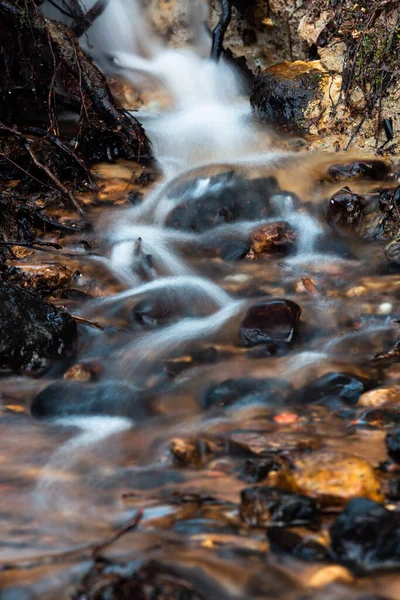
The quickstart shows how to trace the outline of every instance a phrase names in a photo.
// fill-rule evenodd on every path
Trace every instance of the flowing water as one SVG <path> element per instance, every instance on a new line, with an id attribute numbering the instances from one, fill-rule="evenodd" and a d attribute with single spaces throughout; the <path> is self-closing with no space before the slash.
<path id="1" fill-rule="evenodd" d="M 3 379 L 0 456 L 2 498 L 0 559 L 4 561 L 61 550 L 101 538 L 133 515 L 137 509 L 145 509 L 140 531 L 121 541 L 120 552 L 129 551 L 142 560 L 155 556 L 185 566 L 195 560 L 220 587 L 226 597 L 259 597 L 259 591 L 246 588 L 248 577 L 260 577 L 260 590 L 267 584 L 278 590 L 271 597 L 292 597 L 292 587 L 281 582 L 291 573 L 301 590 L 317 567 L 300 561 L 269 558 L 260 571 L 259 557 L 265 554 L 265 538 L 258 533 L 243 535 L 236 513 L 240 490 L 249 485 L 238 478 L 238 457 L 227 455 L 213 459 L 201 469 L 177 467 L 169 450 L 172 439 L 210 434 L 230 437 L 233 432 L 270 431 L 284 448 L 289 435 L 321 438 L 326 448 L 362 456 L 375 465 L 385 458 L 382 431 L 351 428 L 350 423 L 324 407 L 306 412 L 292 426 L 278 417 L 289 410 L 283 401 L 252 402 L 223 410 L 203 410 L 205 393 L 212 384 L 238 377 L 279 378 L 298 388 L 330 370 L 375 377 L 368 361 L 396 339 L 397 327 L 391 316 L 399 314 L 397 275 L 387 275 L 381 244 L 335 235 L 325 222 L 323 207 L 334 188 L 322 179 L 334 157 L 311 157 L 290 152 L 267 130 L 253 119 L 240 74 L 224 61 L 217 65 L 206 59 L 211 40 L 205 26 L 205 2 L 191 2 L 187 21 L 192 24 L 192 43 L 183 48 L 169 48 L 152 32 L 141 7 L 132 0 L 112 0 L 86 40 L 101 68 L 123 77 L 136 88 L 153 90 L 155 97 L 167 98 L 166 108 L 156 102 L 137 113 L 151 141 L 158 166 L 155 183 L 145 188 L 131 182 L 143 171 L 154 175 L 154 167 L 135 167 L 128 163 L 95 167 L 103 190 L 97 199 L 87 201 L 94 227 L 92 252 L 69 263 L 80 272 L 79 285 L 93 297 L 87 301 L 56 301 L 82 317 L 100 324 L 103 329 L 80 326 L 79 364 L 98 366 L 101 381 L 108 382 L 108 408 L 100 414 L 86 414 L 85 408 L 49 421 L 33 419 L 28 412 L 31 399 L 61 373 L 38 379 L 20 376 Z M 239 326 L 250 306 L 270 296 L 295 300 L 303 308 L 299 334 L 289 352 L 256 357 L 239 339 Z M 244 218 L 195 231 L 171 226 L 170 212 L 194 200 L 200 201 L 223 194 L 242 199 L 260 180 L 265 186 L 272 176 L 280 186 L 271 197 L 272 213 L 261 219 Z M 297 236 L 296 252 L 289 255 L 263 255 L 255 260 L 221 261 L 221 249 L 246 240 L 257 225 L 285 220 Z M 79 580 L 87 564 L 54 567 L 3 578 L 4 589 L 27 588 L 38 598 L 70 597 L 68 584 Z M 218 497 L 221 505 L 208 515 L 176 499 L 194 493 Z M 143 325 L 137 306 L 167 306 L 158 322 Z M 120 405 L 115 389 L 123 382 L 138 392 L 136 402 Z M 357 597 L 351 584 L 344 582 L 322 597 Z M 145 196 L 130 207 L 127 201 L 128 191 L 140 188 Z M 393 367 L 383 376 L 388 383 L 396 382 L 399 373 Z M 380 582 L 360 582 L 359 589 L 379 589 Z M 79 242 L 72 236 L 62 243 L 78 252 Z M 396 597 L 396 581 L 387 577 L 387 591 Z M 112 200 L 116 208 L 110 209 L 105 201 Z"/>

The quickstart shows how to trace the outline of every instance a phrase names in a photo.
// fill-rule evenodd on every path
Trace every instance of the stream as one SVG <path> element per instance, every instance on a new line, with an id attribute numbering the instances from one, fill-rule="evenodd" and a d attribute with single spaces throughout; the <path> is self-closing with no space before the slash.
<path id="1" fill-rule="evenodd" d="M 80 318 L 78 354 L 67 364 L 55 366 L 43 377 L 3 376 L 0 419 L 1 563 L 59 552 L 102 539 L 143 509 L 140 526 L 113 545 L 108 555 L 142 563 L 150 559 L 174 566 L 180 579 L 188 577 L 201 595 L 164 595 L 169 598 L 299 598 L 377 598 L 384 588 L 385 598 L 400 598 L 400 585 L 395 572 L 358 577 L 345 567 L 283 552 L 270 552 L 265 530 L 246 526 L 239 512 L 240 491 L 264 480 L 253 472 L 260 460 L 279 455 L 290 461 L 317 451 L 329 468 L 348 454 L 376 468 L 388 458 L 384 441 L 390 415 L 368 415 L 369 407 L 356 404 L 361 394 L 376 387 L 399 385 L 400 372 L 396 363 L 377 367 L 372 358 L 391 348 L 398 338 L 400 305 L 398 273 L 389 270 L 382 241 L 328 226 L 326 215 L 327 200 L 347 183 L 328 179 L 329 165 L 349 163 L 349 156 L 300 153 L 253 117 L 240 73 L 224 60 L 216 64 L 207 59 L 211 41 L 204 25 L 204 3 L 192 2 L 193 43 L 185 48 L 169 48 L 151 30 L 136 1 L 113 0 L 91 30 L 89 39 L 95 60 L 108 74 L 124 78 L 133 88 L 145 90 L 151 100 L 136 114 L 151 142 L 156 162 L 143 166 L 121 160 L 92 167 L 101 192 L 79 194 L 92 230 L 62 237 L 63 250 L 76 255 L 69 259 L 33 251 L 21 260 L 27 265 L 65 264 L 75 274 L 73 287 L 82 293 L 52 301 Z M 74 592 L 91 565 L 84 560 L 0 573 L 0 599 L 98 598 Z M 319 395 L 310 386 L 328 373 L 346 374 L 350 381 L 350 398 Z M 299 535 L 327 547 L 327 531 L 340 509 L 323 507 L 316 525 L 299 525 Z M 283 228 L 273 249 L 259 252 L 249 241 L 258 228 Z M 254 309 L 276 300 L 266 335 Z M 351 182 L 352 191 L 367 195 L 385 182 L 360 179 Z M 55 232 L 47 232 L 43 240 L 60 241 Z"/>

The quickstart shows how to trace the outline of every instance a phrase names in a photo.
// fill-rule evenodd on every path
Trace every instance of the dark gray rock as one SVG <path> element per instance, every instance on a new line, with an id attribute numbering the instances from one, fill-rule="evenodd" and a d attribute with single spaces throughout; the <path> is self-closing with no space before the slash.
<path id="1" fill-rule="evenodd" d="M 48 367 L 51 362 L 64 358 L 74 350 L 77 337 L 77 328 L 74 319 L 67 313 L 42 300 L 37 296 L 19 288 L 5 287 L 0 287 L 0 368 L 35 370 Z"/>

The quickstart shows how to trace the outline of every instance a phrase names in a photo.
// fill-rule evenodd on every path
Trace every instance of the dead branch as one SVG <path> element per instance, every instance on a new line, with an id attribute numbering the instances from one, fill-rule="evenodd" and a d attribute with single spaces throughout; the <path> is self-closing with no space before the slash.
<path id="1" fill-rule="evenodd" d="M 212 40 L 211 59 L 215 61 L 215 62 L 219 62 L 221 55 L 223 51 L 223 43 L 225 34 L 231 20 L 232 13 L 231 0 L 221 0 L 221 6 L 222 10 L 220 19 L 213 31 Z"/>
<path id="2" fill-rule="evenodd" d="M 46 565 L 61 563 L 73 560 L 75 561 L 91 559 L 94 560 L 107 548 L 127 533 L 137 528 L 143 516 L 143 512 L 141 509 L 135 516 L 125 524 L 119 528 L 113 533 L 100 542 L 91 543 L 75 548 L 54 554 L 47 554 L 34 557 L 30 557 L 13 561 L 6 561 L 0 562 L 0 572 L 18 569 L 31 569 Z"/>

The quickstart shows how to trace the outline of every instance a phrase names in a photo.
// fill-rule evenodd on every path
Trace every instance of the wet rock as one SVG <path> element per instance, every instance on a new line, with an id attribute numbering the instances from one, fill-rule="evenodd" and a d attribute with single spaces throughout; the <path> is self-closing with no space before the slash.
<path id="1" fill-rule="evenodd" d="M 348 187 L 344 187 L 333 195 L 329 201 L 326 212 L 327 223 L 333 226 L 355 228 L 360 224 L 363 216 L 361 198 L 356 194 L 351 192 Z"/>
<path id="2" fill-rule="evenodd" d="M 38 418 L 49 418 L 78 415 L 103 415 L 127 417 L 137 419 L 142 419 L 149 415 L 150 409 L 147 405 L 149 400 L 140 394 L 137 388 L 127 383 L 110 380 L 104 383 L 94 384 L 71 380 L 63 380 L 52 383 L 39 393 L 33 400 L 31 406 L 31 414 Z"/>
<path id="3" fill-rule="evenodd" d="M 359 416 L 357 421 L 359 425 L 363 426 L 367 426 L 371 428 L 377 428 L 379 429 L 392 427 L 400 423 L 400 411 L 395 408 L 391 409 L 382 407 L 384 408 L 379 408 L 368 410 L 364 412 Z"/>
<path id="4" fill-rule="evenodd" d="M 396 567 L 400 566 L 400 511 L 388 511 L 382 505 L 365 498 L 357 498 L 350 501 L 330 528 L 331 546 L 334 553 L 339 561 L 353 568 L 369 571 L 377 568 Z"/>
<path id="5" fill-rule="evenodd" d="M 271 211 L 269 203 L 270 197 L 280 189 L 274 176 L 257 179 L 247 179 L 237 174 L 233 171 L 227 171 L 211 177 L 186 181 L 178 181 L 169 190 L 168 197 L 176 203 L 175 208 L 171 210 L 166 221 L 167 226 L 176 229 L 198 232 L 202 232 L 213 227 L 242 220 L 252 220 L 265 218 L 270 216 Z"/>
<path id="6" fill-rule="evenodd" d="M 250 249 L 249 244 L 240 240 L 230 240 L 223 243 L 220 247 L 220 255 L 221 259 L 227 262 L 232 262 L 244 259 L 248 253 Z"/>
<path id="7" fill-rule="evenodd" d="M 398 478 L 393 478 L 389 480 L 388 485 L 387 496 L 390 500 L 395 501 L 400 501 L 400 479 Z"/>
<path id="8" fill-rule="evenodd" d="M 294 403 L 306 404 L 317 403 L 329 404 L 331 400 L 337 399 L 349 405 L 356 405 L 363 393 L 375 385 L 375 381 L 364 378 L 351 374 L 336 372 L 328 372 L 305 387 L 298 392 L 294 394 L 291 400 Z"/>
<path id="9" fill-rule="evenodd" d="M 336 181 L 344 179 L 365 178 L 367 179 L 380 180 L 387 178 L 391 172 L 391 168 L 389 164 L 378 160 L 371 160 L 367 161 L 359 161 L 348 164 L 337 164 L 331 165 L 328 169 L 328 176 L 332 179 Z"/>
<path id="10" fill-rule="evenodd" d="M 313 588 L 325 588 L 331 584 L 340 582 L 345 583 L 354 583 L 354 578 L 349 570 L 339 565 L 329 565 L 323 567 L 312 574 L 312 575 L 308 581 L 308 585 Z"/>
<path id="11" fill-rule="evenodd" d="M 288 525 L 294 525 L 310 523 L 315 519 L 317 512 L 317 505 L 314 499 L 308 497 L 303 495 L 281 491 L 277 489 L 269 487 L 259 487 L 255 486 L 241 491 L 241 505 L 240 510 L 242 518 L 247 524 L 257 527 L 265 527 L 271 524 Z"/>
<path id="12" fill-rule="evenodd" d="M 200 468 L 204 466 L 213 458 L 222 455 L 225 449 L 226 445 L 224 440 L 216 438 L 202 437 L 196 438 L 176 438 L 171 441 L 170 450 L 174 458 L 176 464 L 181 467 Z"/>
<path id="13" fill-rule="evenodd" d="M 297 235 L 286 221 L 279 221 L 277 222 L 264 225 L 257 228 L 251 233 L 249 242 L 251 249 L 255 255 L 274 253 L 280 254 L 285 254 L 294 249 Z"/>
<path id="14" fill-rule="evenodd" d="M 67 313 L 40 299 L 35 295 L 18 288 L 0 287 L 0 368 L 35 370 L 48 367 L 51 362 L 61 359 L 72 353 L 74 350 L 77 337 L 77 328 L 74 319 Z"/>
<path id="15" fill-rule="evenodd" d="M 247 352 L 246 355 L 249 359 L 258 359 L 265 358 L 279 354 L 280 348 L 283 352 L 285 350 L 285 346 L 282 343 L 280 346 L 271 341 L 265 344 L 258 345 Z"/>
<path id="16" fill-rule="evenodd" d="M 397 428 L 387 433 L 385 440 L 388 454 L 395 462 L 400 463 L 400 428 Z"/>
<path id="17" fill-rule="evenodd" d="M 270 456 L 272 452 L 278 454 L 294 451 L 298 452 L 315 450 L 321 448 L 321 439 L 315 435 L 308 435 L 304 433 L 273 433 L 273 426 L 270 430 L 256 431 L 235 431 L 229 436 L 229 441 L 232 451 L 244 453 L 260 457 Z"/>
<path id="18" fill-rule="evenodd" d="M 278 483 L 283 488 L 315 498 L 324 506 L 343 505 L 351 499 L 357 497 L 365 497 L 375 501 L 383 501 L 379 479 L 367 461 L 357 457 L 340 455 L 322 451 L 295 460 L 292 466 L 279 474 Z"/>
<path id="19" fill-rule="evenodd" d="M 272 455 L 268 457 L 257 459 L 247 459 L 239 475 L 239 478 L 244 481 L 251 483 L 258 483 L 264 480 L 268 476 L 271 471 L 279 469 L 279 464 L 276 459 L 276 456 Z"/>
<path id="20" fill-rule="evenodd" d="M 76 288 L 69 288 L 67 289 L 62 291 L 60 295 L 60 297 L 64 299 L 77 300 L 87 300 L 93 298 L 90 294 L 80 289 Z"/>
<path id="21" fill-rule="evenodd" d="M 63 378 L 69 380 L 92 382 L 98 380 L 103 373 L 103 367 L 99 362 L 93 361 L 88 360 L 83 362 L 77 363 L 71 366 L 64 374 Z"/>
<path id="22" fill-rule="evenodd" d="M 290 388 L 289 384 L 283 380 L 275 379 L 239 378 L 237 379 L 230 379 L 212 386 L 207 390 L 202 405 L 207 409 L 214 407 L 226 407 L 238 404 L 244 404 L 260 402 L 265 403 L 274 403 L 282 398 L 287 393 Z"/>
<path id="23" fill-rule="evenodd" d="M 305 62 L 301 61 L 286 62 L 269 67 L 257 76 L 250 98 L 252 106 L 263 121 L 290 129 L 309 131 L 312 125 L 316 125 L 329 107 L 326 96 L 327 89 L 332 83 L 332 79 L 318 61 Z M 332 85 L 331 93 L 336 94 L 336 91 Z"/>
<path id="24" fill-rule="evenodd" d="M 359 399 L 358 404 L 360 406 L 368 408 L 378 408 L 387 404 L 395 403 L 398 404 L 400 403 L 400 386 L 392 386 L 390 387 L 384 387 L 371 390 L 364 393 L 362 395 Z"/>
<path id="25" fill-rule="evenodd" d="M 21 263 L 18 267 L 18 271 L 22 276 L 18 283 L 22 287 L 27 289 L 36 291 L 39 295 L 46 296 L 58 293 L 64 288 L 69 285 L 73 273 L 68 269 L 62 265 L 45 263 L 37 265 L 30 265 Z"/>
<path id="26" fill-rule="evenodd" d="M 247 346 L 252 346 L 271 342 L 291 342 L 295 334 L 301 313 L 301 308 L 295 303 L 289 300 L 275 299 L 271 299 L 254 305 L 249 308 L 240 328 L 240 336 L 243 343 Z"/>
<path id="27" fill-rule="evenodd" d="M 130 314 L 130 321 L 132 326 L 147 329 L 154 329 L 158 327 L 168 325 L 178 321 L 181 318 L 195 316 L 189 306 L 185 306 L 172 296 L 165 295 L 163 298 L 158 297 L 146 299 L 141 301 L 134 306 Z"/>
<path id="28" fill-rule="evenodd" d="M 267 531 L 267 535 L 272 552 L 279 554 L 288 554 L 301 560 L 312 562 L 327 562 L 330 558 L 329 550 L 322 544 L 315 539 L 308 538 L 286 528 L 274 527 L 270 526 Z"/>

